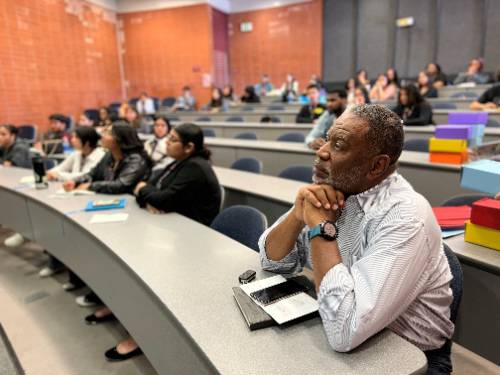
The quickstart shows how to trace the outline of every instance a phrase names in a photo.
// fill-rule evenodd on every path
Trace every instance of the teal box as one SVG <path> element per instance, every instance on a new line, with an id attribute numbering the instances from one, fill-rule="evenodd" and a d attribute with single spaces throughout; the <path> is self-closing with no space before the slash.
<path id="1" fill-rule="evenodd" d="M 461 187 L 479 191 L 493 195 L 500 192 L 500 162 L 489 160 L 482 160 L 473 162 L 463 166 L 461 173 Z"/>
<path id="2" fill-rule="evenodd" d="M 468 147 L 471 148 L 479 146 L 482 144 L 483 138 L 481 137 L 476 137 L 478 138 L 473 138 L 468 140 Z"/>

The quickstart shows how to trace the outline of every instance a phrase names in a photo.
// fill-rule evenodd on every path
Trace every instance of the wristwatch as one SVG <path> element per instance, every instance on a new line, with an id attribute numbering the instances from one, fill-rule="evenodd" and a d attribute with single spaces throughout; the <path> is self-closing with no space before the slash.
<path id="1" fill-rule="evenodd" d="M 312 228 L 308 231 L 308 235 L 309 241 L 318 236 L 323 238 L 328 241 L 332 241 L 337 239 L 338 235 L 338 229 L 335 223 L 331 221 L 323 221 Z"/>

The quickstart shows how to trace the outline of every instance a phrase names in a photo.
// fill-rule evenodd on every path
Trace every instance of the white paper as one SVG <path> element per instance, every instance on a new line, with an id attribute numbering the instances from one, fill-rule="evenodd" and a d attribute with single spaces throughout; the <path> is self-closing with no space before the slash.
<path id="1" fill-rule="evenodd" d="M 56 195 L 67 196 L 84 196 L 89 195 L 87 196 L 94 195 L 95 195 L 95 192 L 88 190 L 77 190 L 77 189 L 67 192 L 63 189 L 60 189 L 55 192 Z"/>
<path id="2" fill-rule="evenodd" d="M 249 293 L 285 282 L 286 280 L 283 276 L 279 275 L 241 285 L 240 288 L 256 303 L 279 324 L 283 324 L 284 323 L 314 312 L 318 310 L 318 304 L 316 300 L 307 294 L 303 292 L 270 304 L 265 306 L 251 297 Z"/>
<path id="3" fill-rule="evenodd" d="M 20 179 L 19 183 L 24 184 L 33 184 L 35 183 L 35 179 L 34 176 L 25 176 Z"/>
<path id="4" fill-rule="evenodd" d="M 129 215 L 128 213 L 116 213 L 114 214 L 94 214 L 91 218 L 89 222 L 92 224 L 110 223 L 115 222 L 122 222 L 127 220 Z"/>

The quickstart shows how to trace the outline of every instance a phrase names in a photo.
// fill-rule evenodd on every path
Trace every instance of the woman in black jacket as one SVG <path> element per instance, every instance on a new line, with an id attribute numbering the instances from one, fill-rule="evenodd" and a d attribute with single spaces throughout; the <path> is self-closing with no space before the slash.
<path id="1" fill-rule="evenodd" d="M 167 144 L 167 152 L 175 161 L 150 179 L 149 183 L 143 182 L 139 183 L 134 190 L 138 204 L 153 213 L 176 212 L 206 225 L 210 224 L 219 211 L 221 200 L 221 192 L 219 183 L 209 162 L 210 152 L 204 146 L 202 129 L 193 124 L 183 124 L 178 126 L 169 134 Z M 105 356 L 108 360 L 117 361 L 124 360 L 143 353 L 133 338 L 128 338 L 106 352 Z M 88 324 L 95 324 L 115 319 L 109 308 L 105 307 L 84 318 Z"/>
<path id="2" fill-rule="evenodd" d="M 77 179 L 66 181 L 63 186 L 66 191 L 70 191 L 74 189 L 89 190 L 105 194 L 121 194 L 132 193 L 134 188 L 139 181 L 149 177 L 152 164 L 151 160 L 144 150 L 143 145 L 139 138 L 135 129 L 123 121 L 118 121 L 101 132 L 101 143 L 103 147 L 109 150 L 100 162 L 87 174 Z"/>
<path id="3" fill-rule="evenodd" d="M 204 147 L 203 134 L 200 128 L 193 124 L 182 124 L 171 131 L 167 141 L 167 154 L 175 160 L 163 170 L 153 176 L 148 183 L 142 182 L 138 184 L 134 191 L 137 202 L 140 206 L 154 212 L 176 212 L 206 225 L 210 224 L 219 211 L 221 198 L 220 191 L 220 186 L 213 170 L 209 162 L 210 152 Z"/>
<path id="4" fill-rule="evenodd" d="M 432 124 L 432 108 L 422 97 L 416 87 L 411 85 L 401 87 L 399 94 L 397 106 L 393 110 L 403 121 L 404 125 L 427 125 Z"/>
<path id="5" fill-rule="evenodd" d="M 152 161 L 145 151 L 142 143 L 138 137 L 136 130 L 125 122 L 121 120 L 106 128 L 101 132 L 101 143 L 108 151 L 97 165 L 88 173 L 76 179 L 67 181 L 62 185 L 67 192 L 74 189 L 89 190 L 104 194 L 132 194 L 134 187 L 142 180 L 149 177 L 152 165 Z M 95 293 L 91 292 L 85 295 L 77 297 L 76 302 L 82 306 L 91 306 L 101 302 Z M 63 288 L 69 292 L 85 285 L 77 275 L 70 271 L 69 276 L 69 282 L 63 284 Z M 53 267 L 62 266 L 59 261 L 52 259 Z"/>

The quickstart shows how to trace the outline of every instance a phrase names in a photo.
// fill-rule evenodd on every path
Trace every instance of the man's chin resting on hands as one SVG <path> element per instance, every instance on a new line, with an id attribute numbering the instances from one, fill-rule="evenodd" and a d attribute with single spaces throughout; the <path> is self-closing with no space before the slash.
<path id="1" fill-rule="evenodd" d="M 404 134 L 400 119 L 391 111 L 380 105 L 360 105 L 344 112 L 330 129 L 326 143 L 318 149 L 314 170 L 314 184 L 300 188 L 293 208 L 263 233 L 259 242 L 262 266 L 266 270 L 287 274 L 299 273 L 304 266 L 312 268 L 318 297 L 319 310 L 328 340 L 334 350 L 343 352 L 350 351 L 381 330 L 388 328 L 424 351 L 428 359 L 428 373 L 451 373 L 450 349 L 454 325 L 450 318 L 450 306 L 453 297 L 450 287 L 451 273 L 443 248 L 440 229 L 429 204 L 397 171 L 397 162 L 402 150 Z"/>

